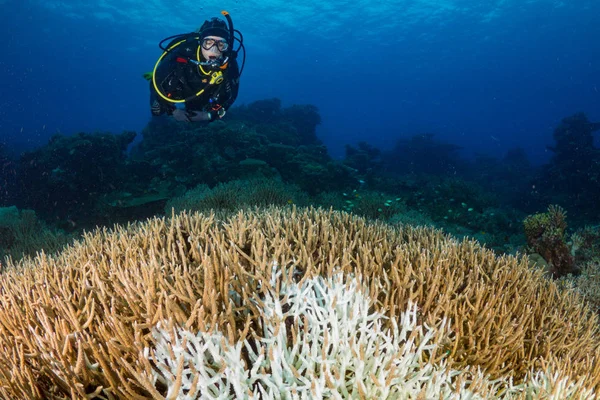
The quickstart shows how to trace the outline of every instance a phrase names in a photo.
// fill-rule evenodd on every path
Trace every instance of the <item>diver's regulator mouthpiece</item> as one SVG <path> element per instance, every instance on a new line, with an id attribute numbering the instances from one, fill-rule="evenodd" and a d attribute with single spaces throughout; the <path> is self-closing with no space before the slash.
<path id="1" fill-rule="evenodd" d="M 227 64 L 229 60 L 229 57 L 226 57 L 222 58 L 204 61 L 199 61 L 191 59 L 190 61 L 197 65 L 207 67 L 211 69 L 220 69 L 224 68 Z"/>

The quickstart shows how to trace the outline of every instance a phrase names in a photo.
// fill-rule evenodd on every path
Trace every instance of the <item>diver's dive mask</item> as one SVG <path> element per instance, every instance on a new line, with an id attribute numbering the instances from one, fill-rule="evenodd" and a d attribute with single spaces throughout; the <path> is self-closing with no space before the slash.
<path id="1" fill-rule="evenodd" d="M 208 37 L 203 39 L 202 40 L 201 45 L 203 49 L 208 51 L 209 50 L 216 46 L 216 47 L 220 52 L 224 52 L 228 50 L 229 48 L 229 44 L 225 39 L 221 40 Z"/>

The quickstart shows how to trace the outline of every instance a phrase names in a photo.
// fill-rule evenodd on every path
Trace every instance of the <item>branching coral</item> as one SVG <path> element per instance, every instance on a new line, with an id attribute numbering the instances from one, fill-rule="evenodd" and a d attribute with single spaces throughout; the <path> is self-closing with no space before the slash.
<path id="1" fill-rule="evenodd" d="M 33 256 L 38 252 L 44 251 L 48 253 L 53 253 L 61 249 L 69 242 L 70 238 L 65 234 L 60 231 L 52 231 L 41 221 L 37 217 L 33 210 L 19 210 L 14 206 L 12 207 L 0 208 L 0 271 L 2 271 L 5 260 L 8 257 L 14 260 L 18 260 L 24 257 Z"/>
<path id="2" fill-rule="evenodd" d="M 567 244 L 566 235 L 566 211 L 559 206 L 551 205 L 546 213 L 540 213 L 528 216 L 523 222 L 526 239 L 528 244 L 533 252 L 537 253 L 549 264 L 552 275 L 558 277 L 571 273 L 576 272 L 576 268 L 573 256 Z"/>
<path id="3" fill-rule="evenodd" d="M 357 279 L 344 283 L 340 274 L 326 280 L 319 278 L 306 279 L 302 284 L 283 283 L 278 293 L 268 292 L 262 302 L 260 313 L 262 330 L 241 343 L 233 344 L 219 331 L 192 333 L 182 328 L 173 333 L 158 327 L 155 331 L 157 346 L 153 360 L 159 368 L 155 376 L 160 379 L 168 376 L 169 396 L 178 388 L 177 399 L 206 398 L 243 398 L 247 396 L 265 399 L 298 398 L 395 398 L 423 393 L 430 397 L 444 392 L 451 393 L 450 373 L 427 362 L 435 345 L 436 330 L 430 329 L 425 332 L 417 323 L 416 307 L 412 306 L 400 317 L 400 330 L 394 320 L 392 332 L 384 331 L 382 321 L 386 318 L 380 313 L 370 311 L 372 300 L 361 292 Z M 175 376 L 183 376 L 182 382 L 176 381 Z M 447 332 L 443 323 L 440 332 Z"/>
<path id="4" fill-rule="evenodd" d="M 286 206 L 291 204 L 302 205 L 308 203 L 308 198 L 298 187 L 292 184 L 286 184 L 280 181 L 271 179 L 250 179 L 248 180 L 235 180 L 220 184 L 211 189 L 206 185 L 200 185 L 186 192 L 183 196 L 174 198 L 167 202 L 165 209 L 167 215 L 184 211 L 197 211 L 201 212 L 220 211 L 227 211 L 231 212 L 246 207 Z"/>
<path id="5" fill-rule="evenodd" d="M 600 315 L 600 260 L 596 258 L 597 259 L 584 263 L 579 276 L 569 276 L 564 278 L 561 283 L 570 288 L 582 294 L 583 296 L 590 304 Z"/>
<path id="6" fill-rule="evenodd" d="M 457 242 L 437 231 L 373 223 L 349 214 L 320 210 L 285 208 L 242 212 L 224 217 L 184 214 L 91 234 L 53 258 L 43 255 L 14 266 L 0 276 L 0 397 L 10 399 L 115 399 L 148 398 L 161 399 L 180 390 L 170 382 L 184 382 L 180 373 L 168 375 L 169 363 L 159 366 L 150 360 L 162 339 L 152 334 L 159 321 L 175 344 L 178 332 L 205 335 L 205 343 L 221 343 L 214 356 L 238 347 L 247 372 L 257 365 L 264 391 L 275 390 L 264 382 L 278 367 L 281 375 L 302 382 L 312 375 L 307 371 L 284 375 L 283 355 L 320 353 L 317 344 L 332 340 L 336 313 L 319 315 L 329 289 L 310 282 L 328 282 L 340 273 L 348 286 L 355 276 L 365 299 L 370 299 L 368 322 L 354 325 L 381 341 L 380 349 L 395 342 L 404 346 L 412 339 L 424 365 L 432 365 L 432 371 L 480 371 L 456 376 L 452 388 L 463 387 L 464 380 L 511 379 L 515 387 L 526 383 L 533 371 L 561 371 L 545 383 L 550 390 L 572 387 L 574 399 L 600 387 L 600 339 L 598 318 L 574 291 L 560 291 L 556 285 L 528 268 L 526 260 L 497 256 L 472 241 Z M 310 289 L 322 303 L 304 302 L 302 319 L 292 320 L 291 292 L 306 289 L 298 300 L 310 299 Z M 402 341 L 403 314 L 413 303 L 417 308 L 415 331 Z M 445 319 L 450 330 L 419 341 L 418 326 L 438 328 Z M 306 322 L 309 314 L 331 320 L 327 326 L 315 327 Z M 302 343 L 308 332 L 324 338 L 305 342 L 315 346 L 294 350 L 294 343 Z M 356 365 L 355 374 L 368 347 L 360 348 L 347 365 Z M 265 364 L 259 364 L 261 342 L 270 344 L 263 354 Z M 161 346 L 175 360 L 178 347 Z M 293 334 L 274 345 L 282 332 Z M 378 353 L 392 358 L 404 352 L 400 348 L 398 353 Z M 483 390 L 482 385 L 472 383 L 465 388 Z M 332 368 L 329 380 L 340 382 Z M 346 294 L 339 292 L 338 301 L 344 304 Z M 282 272 L 273 278 L 273 264 Z M 362 343 L 361 335 L 355 335 L 356 344 Z M 280 367 L 272 362 L 280 357 Z M 421 381 L 425 386 L 436 383 Z"/>
<path id="7" fill-rule="evenodd" d="M 326 279 L 318 277 L 305 280 L 300 284 L 283 282 L 278 291 L 267 292 L 260 310 L 262 332 L 234 345 L 218 329 L 195 333 L 182 328 L 164 329 L 160 322 L 153 331 L 157 347 L 144 352 L 158 367 L 153 375 L 155 380 L 164 382 L 168 386 L 167 398 L 187 399 L 240 399 L 244 398 L 275 399 L 398 399 L 425 398 L 514 399 L 527 396 L 546 396 L 551 390 L 556 398 L 594 398 L 592 391 L 584 388 L 581 382 L 573 381 L 561 374 L 542 371 L 535 372 L 521 385 L 513 385 L 512 379 L 490 380 L 479 371 L 475 372 L 450 370 L 444 361 L 436 365 L 431 362 L 440 344 L 451 334 L 445 319 L 436 327 L 424 327 L 418 323 L 418 308 L 412 303 L 399 317 L 399 325 L 392 319 L 389 331 L 383 328 L 384 314 L 372 311 L 372 299 L 364 293 L 357 278 L 345 282 L 341 273 Z"/>

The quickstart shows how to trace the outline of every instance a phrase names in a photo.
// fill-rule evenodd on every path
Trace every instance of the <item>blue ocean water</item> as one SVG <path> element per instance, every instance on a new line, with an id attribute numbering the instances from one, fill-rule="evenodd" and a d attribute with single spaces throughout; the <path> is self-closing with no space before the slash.
<path id="1" fill-rule="evenodd" d="M 236 105 L 278 96 L 285 105 L 309 103 L 318 106 L 323 122 L 317 132 L 335 158 L 343 155 L 344 145 L 364 140 L 384 149 L 401 138 L 420 133 L 434 133 L 437 138 L 463 146 L 465 156 L 480 152 L 501 156 L 508 148 L 523 147 L 533 162 L 544 162 L 550 157 L 545 147 L 552 142 L 552 130 L 563 117 L 582 111 L 593 121 L 600 120 L 600 29 L 600 2 L 591 0 L 560 1 L 556 0 L 397 0 L 374 3 L 370 1 L 309 1 L 298 2 L 226 0 L 216 3 L 116 0 L 70 2 L 4 0 L 0 2 L 0 30 L 3 40 L 0 64 L 3 80 L 0 102 L 0 138 L 9 148 L 17 151 L 43 145 L 53 133 L 141 130 L 150 119 L 147 84 L 140 75 L 151 68 L 160 52 L 156 44 L 166 36 L 191 31 L 208 18 L 229 10 L 236 26 L 244 35 L 248 56 Z"/>

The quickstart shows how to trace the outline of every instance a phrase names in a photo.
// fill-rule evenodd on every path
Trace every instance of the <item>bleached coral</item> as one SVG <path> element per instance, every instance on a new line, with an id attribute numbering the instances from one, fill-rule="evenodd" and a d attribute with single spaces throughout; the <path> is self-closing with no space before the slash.
<path id="1" fill-rule="evenodd" d="M 553 372 L 550 368 L 546 371 L 539 371 L 530 375 L 523 387 L 523 392 L 527 394 L 526 398 L 535 399 L 544 399 L 553 400 L 570 399 L 591 400 L 598 399 L 593 390 L 585 388 L 583 384 L 583 380 L 574 381 L 558 372 Z M 515 398 L 513 396 L 506 398 Z"/>
<path id="2" fill-rule="evenodd" d="M 168 385 L 168 399 L 320 399 L 411 399 L 415 398 L 466 399 L 501 398 L 566 398 L 581 392 L 581 387 L 558 375 L 534 374 L 530 384 L 514 386 L 510 379 L 491 381 L 480 372 L 451 371 L 442 363 L 435 365 L 428 361 L 439 344 L 439 339 L 450 333 L 445 320 L 435 329 L 418 325 L 417 307 L 412 303 L 399 318 L 399 325 L 390 320 L 392 329 L 384 329 L 385 316 L 372 310 L 372 299 L 363 292 L 357 279 L 344 280 L 340 273 L 328 279 L 318 278 L 306 279 L 300 284 L 282 282 L 279 292 L 271 291 L 262 299 L 261 334 L 255 333 L 243 342 L 232 343 L 218 330 L 194 333 L 181 328 L 166 330 L 159 323 L 153 332 L 158 346 L 147 354 L 157 367 L 153 380 Z M 594 398 L 590 391 L 585 396 L 576 398 Z"/>

